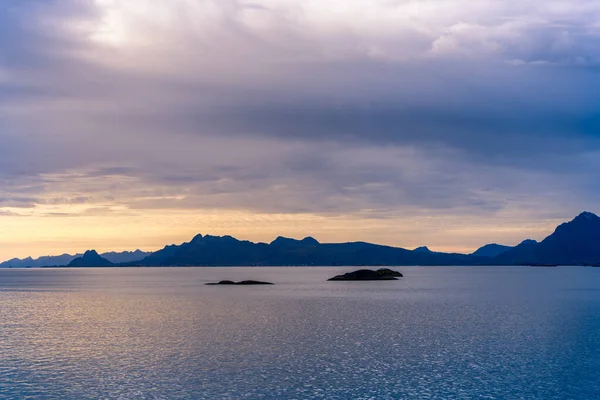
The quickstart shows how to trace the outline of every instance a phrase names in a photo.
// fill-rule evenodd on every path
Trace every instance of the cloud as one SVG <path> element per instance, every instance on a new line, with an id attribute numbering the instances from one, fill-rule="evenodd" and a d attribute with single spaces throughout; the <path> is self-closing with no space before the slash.
<path id="1" fill-rule="evenodd" d="M 306 0 L 219 1 L 213 0 L 196 1 L 176 0 L 166 3 L 154 0 L 128 0 L 122 1 L 100 0 L 93 2 L 93 17 L 78 26 L 80 30 L 87 33 L 94 42 L 107 45 L 141 48 L 140 52 L 168 47 L 173 51 L 183 50 L 189 53 L 185 46 L 194 42 L 200 51 L 233 58 L 247 58 L 257 61 L 262 60 L 251 55 L 257 51 L 279 61 L 288 61 L 289 54 L 296 54 L 294 61 L 304 58 L 332 59 L 364 56 L 377 58 L 406 60 L 417 56 L 426 57 L 440 40 L 452 38 L 457 45 L 451 47 L 460 54 L 467 48 L 484 56 L 489 52 L 531 54 L 536 52 L 545 54 L 564 52 L 576 56 L 596 58 L 588 39 L 596 39 L 599 7 L 594 1 L 580 1 L 575 4 L 565 0 L 525 3 L 514 0 L 500 2 L 489 0 L 480 1 L 475 4 L 462 0 L 443 1 L 431 0 L 417 2 L 409 1 L 362 0 L 349 3 L 341 0 L 327 0 L 318 2 Z M 174 44 L 172 38 L 181 39 Z"/>
<path id="2" fill-rule="evenodd" d="M 595 183 L 600 147 L 599 30 L 600 6 L 596 1 L 549 0 L 544 2 L 437 0 L 418 1 L 266 0 L 258 1 L 54 0 L 12 2 L 0 12 L 0 207 L 28 209 L 27 215 L 72 215 L 84 218 L 108 214 L 137 215 L 164 210 L 188 211 L 212 209 L 261 213 L 312 214 L 333 218 L 340 215 L 400 221 L 410 215 L 520 215 L 566 216 L 597 204 L 600 190 Z"/>
<path id="3" fill-rule="evenodd" d="M 21 215 L 10 211 L 2 210 L 0 210 L 0 217 L 10 217 L 19 216 Z"/>
<path id="4" fill-rule="evenodd" d="M 34 198 L 20 197 L 0 197 L 0 207 L 23 208 L 28 208 L 33 207 L 38 200 Z"/>

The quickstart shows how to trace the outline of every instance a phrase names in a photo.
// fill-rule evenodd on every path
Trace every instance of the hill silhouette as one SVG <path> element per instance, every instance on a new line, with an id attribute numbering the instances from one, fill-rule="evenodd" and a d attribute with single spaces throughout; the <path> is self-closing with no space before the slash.
<path id="1" fill-rule="evenodd" d="M 514 247 L 492 244 L 484 246 L 471 255 L 432 252 L 426 246 L 411 250 L 362 242 L 338 243 L 320 243 L 310 236 L 302 240 L 279 237 L 269 244 L 241 241 L 230 236 L 206 236 L 198 235 L 189 242 L 179 245 L 168 246 L 133 265 L 162 266 L 172 266 L 263 265 L 267 266 L 288 265 L 343 265 L 347 266 L 412 265 L 486 265 L 557 264 L 571 265 L 600 263 L 600 217 L 588 212 L 584 212 L 570 222 L 560 225 L 554 233 L 539 243 L 534 240 L 526 240 Z"/>
<path id="2" fill-rule="evenodd" d="M 42 257 L 36 260 L 29 258 L 23 260 L 13 259 L 0 265 L 17 267 L 47 261 L 49 266 L 57 266 L 56 262 L 62 262 L 70 267 L 115 266 L 323 266 L 369 266 L 448 265 L 545 265 L 549 264 L 570 265 L 600 265 L 600 217 L 590 212 L 583 212 L 571 221 L 558 226 L 553 233 L 540 242 L 528 239 L 513 247 L 496 244 L 487 244 L 470 255 L 462 254 L 435 252 L 424 246 L 412 250 L 363 242 L 333 243 L 321 243 L 310 236 L 300 240 L 280 236 L 270 243 L 256 243 L 227 236 L 197 235 L 189 242 L 178 245 L 170 245 L 153 253 L 136 252 L 106 253 L 101 256 L 93 249 L 76 258 L 67 254 L 55 257 Z"/>
<path id="3" fill-rule="evenodd" d="M 555 231 L 541 242 L 527 241 L 499 256 L 496 260 L 513 264 L 550 264 L 567 265 L 600 264 L 600 217 L 590 212 L 583 212 L 570 222 L 564 223 L 557 227 Z"/>
<path id="4" fill-rule="evenodd" d="M 496 244 L 497 243 L 488 244 L 483 246 L 472 253 L 472 255 L 482 257 L 486 257 L 493 258 L 498 256 L 514 248 L 514 247 Z"/>
<path id="5" fill-rule="evenodd" d="M 77 254 L 73 255 L 69 254 L 63 254 L 56 256 L 44 256 L 34 259 L 31 257 L 27 257 L 23 259 L 16 258 L 0 263 L 0 268 L 14 268 L 37 267 L 46 267 L 65 266 L 75 259 L 83 256 L 83 254 Z M 138 261 L 153 253 L 139 250 L 134 251 L 114 252 L 103 253 L 99 255 L 114 264 Z"/>
<path id="6" fill-rule="evenodd" d="M 172 244 L 134 264 L 150 266 L 202 266 L 257 265 L 274 266 L 297 265 L 344 265 L 353 266 L 376 265 L 460 265 L 477 263 L 478 258 L 460 254 L 451 254 L 415 251 L 361 242 L 322 244 L 310 237 L 301 240 L 279 237 L 269 244 L 243 241 L 227 236 L 196 235 L 191 241 L 178 246 Z"/>
<path id="7" fill-rule="evenodd" d="M 82 257 L 79 257 L 70 262 L 67 266 L 70 267 L 100 267 L 113 266 L 114 264 L 102 257 L 94 250 L 86 251 Z"/>

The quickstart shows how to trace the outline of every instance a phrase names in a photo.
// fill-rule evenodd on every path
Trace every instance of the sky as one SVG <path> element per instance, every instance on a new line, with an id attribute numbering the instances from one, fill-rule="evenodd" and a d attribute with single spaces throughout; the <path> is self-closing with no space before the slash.
<path id="1" fill-rule="evenodd" d="M 0 259 L 96 250 L 152 250 L 189 240 L 196 233 L 222 235 L 267 242 L 280 235 L 300 238 L 311 235 L 324 242 L 361 240 L 410 248 L 426 245 L 435 250 L 467 252 L 490 242 L 514 245 L 526 238 L 542 239 L 558 225 L 583 211 L 600 212 L 600 4 L 592 0 L 9 0 L 0 3 Z"/>

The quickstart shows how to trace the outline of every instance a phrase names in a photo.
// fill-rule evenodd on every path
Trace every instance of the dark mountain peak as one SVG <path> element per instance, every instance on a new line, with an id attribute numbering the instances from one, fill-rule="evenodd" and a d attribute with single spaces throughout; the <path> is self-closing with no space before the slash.
<path id="1" fill-rule="evenodd" d="M 103 253 L 99 255 L 112 263 L 117 264 L 138 261 L 151 254 L 151 252 L 145 252 L 139 249 L 133 251 L 113 252 L 109 252 Z"/>
<path id="2" fill-rule="evenodd" d="M 412 251 L 415 252 L 428 253 L 432 253 L 432 251 L 426 246 L 423 246 L 416 248 Z"/>
<path id="3" fill-rule="evenodd" d="M 493 258 L 498 256 L 508 251 L 514 247 L 502 245 L 496 243 L 492 243 L 483 246 L 475 251 L 472 255 L 480 257 L 486 257 Z"/>
<path id="4" fill-rule="evenodd" d="M 498 257 L 498 261 L 514 264 L 526 264 L 530 263 L 541 264 L 552 264 L 571 265 L 594 264 L 600 263 L 600 217 L 590 212 L 583 212 L 571 221 L 559 225 L 553 233 L 541 242 L 526 240 L 510 251 Z"/>
<path id="5" fill-rule="evenodd" d="M 600 263 L 600 217 L 590 212 L 584 212 L 571 221 L 560 225 L 553 234 L 549 236 L 540 243 L 538 249 L 538 257 L 540 262 L 546 263 L 569 264 L 582 264 L 589 263 L 593 264 Z"/>
<path id="6" fill-rule="evenodd" d="M 306 237 L 301 240 L 279 236 L 269 244 L 275 246 L 288 246 L 309 245 L 313 246 L 314 245 L 319 245 L 319 242 L 315 239 L 311 237 Z"/>
<path id="7" fill-rule="evenodd" d="M 233 242 L 233 241 L 237 242 L 238 240 L 233 237 L 229 235 L 222 236 L 212 235 L 207 235 L 197 234 L 188 244 L 203 244 L 219 242 Z"/>
<path id="8" fill-rule="evenodd" d="M 208 241 L 209 240 L 217 240 L 221 238 L 221 236 L 213 235 L 205 235 L 203 238 L 203 239 Z"/>
<path id="9" fill-rule="evenodd" d="M 298 242 L 298 240 L 281 236 L 279 236 L 271 242 L 270 245 L 279 245 L 294 244 Z"/>
<path id="10" fill-rule="evenodd" d="M 575 218 L 572 222 L 578 221 L 595 222 L 597 223 L 600 222 L 600 217 L 595 214 L 590 212 L 584 211 Z"/>
<path id="11" fill-rule="evenodd" d="M 538 244 L 540 243 L 535 240 L 531 239 L 528 239 L 524 240 L 515 247 L 530 247 Z"/>
<path id="12" fill-rule="evenodd" d="M 555 233 L 562 230 L 567 229 L 577 229 L 593 227 L 594 228 L 600 226 L 600 217 L 593 213 L 589 212 L 583 212 L 569 222 L 566 222 L 558 226 Z"/>
<path id="13" fill-rule="evenodd" d="M 201 234 L 197 234 L 191 241 L 190 243 L 193 243 L 201 241 L 203 239 L 203 235 Z"/>
<path id="14" fill-rule="evenodd" d="M 583 212 L 571 221 L 562 224 L 558 226 L 553 234 L 544 240 L 553 240 L 557 237 L 563 237 L 586 236 L 600 232 L 600 217 L 590 212 Z"/>
<path id="15" fill-rule="evenodd" d="M 239 240 L 229 235 L 220 236 L 206 235 L 204 237 L 204 241 L 211 242 L 239 242 Z"/>
<path id="16" fill-rule="evenodd" d="M 308 236 L 301 240 L 302 243 L 308 245 L 319 245 L 320 243 L 314 238 L 310 236 Z"/>
<path id="17" fill-rule="evenodd" d="M 95 267 L 110 266 L 114 264 L 102 257 L 94 250 L 89 250 L 84 253 L 82 257 L 78 257 L 71 261 L 68 265 L 70 267 Z"/>
<path id="18" fill-rule="evenodd" d="M 526 239 L 516 246 L 498 254 L 497 256 L 492 257 L 497 263 L 511 265 L 523 263 L 530 263 L 536 261 L 536 252 L 539 244 L 536 240 Z"/>

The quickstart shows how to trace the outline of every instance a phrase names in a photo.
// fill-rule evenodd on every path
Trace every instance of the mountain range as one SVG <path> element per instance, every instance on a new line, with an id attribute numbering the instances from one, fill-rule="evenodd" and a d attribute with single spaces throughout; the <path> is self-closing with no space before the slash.
<path id="1" fill-rule="evenodd" d="M 590 212 L 584 212 L 570 222 L 564 223 L 557 227 L 553 234 L 549 236 L 539 243 L 532 240 L 527 240 L 515 247 L 501 254 L 495 258 L 498 262 L 508 264 L 545 264 L 576 265 L 587 264 L 600 265 L 600 217 Z"/>
<path id="2" fill-rule="evenodd" d="M 43 257 L 39 259 L 11 260 L 0 266 L 20 266 L 24 264 L 43 263 L 47 266 L 56 266 L 60 265 L 72 267 L 103 266 L 315 266 L 361 266 L 454 265 L 600 265 L 600 217 L 590 212 L 583 212 L 572 221 L 562 224 L 549 236 L 540 242 L 528 239 L 513 247 L 496 244 L 487 244 L 471 254 L 462 254 L 435 252 L 426 247 L 421 247 L 411 250 L 362 242 L 338 243 L 321 243 L 309 236 L 301 240 L 279 237 L 270 243 L 256 243 L 237 239 L 231 236 L 197 235 L 189 242 L 178 245 L 169 245 L 154 253 L 134 252 L 99 254 L 92 250 L 82 255 L 71 256 Z"/>
<path id="3" fill-rule="evenodd" d="M 439 253 L 417 249 L 413 251 L 405 249 L 360 242 L 344 243 L 320 243 L 312 237 L 307 237 L 301 240 L 279 237 L 269 244 L 244 241 L 228 236 L 197 235 L 189 242 L 178 245 L 168 246 L 133 264 L 148 266 L 234 266 L 238 265 L 256 266 L 317 265 L 321 266 L 354 265 L 451 265 L 473 264 L 477 257 L 460 254 Z"/>
<path id="4" fill-rule="evenodd" d="M 0 268 L 15 268 L 38 267 L 45 267 L 66 266 L 77 258 L 81 257 L 85 254 L 76 254 L 74 255 L 66 254 L 55 256 L 45 256 L 34 259 L 30 257 L 22 259 L 16 258 L 0 263 Z M 141 260 L 152 253 L 139 250 L 134 251 L 112 252 L 104 253 L 100 255 L 103 258 L 114 264 L 133 262 Z"/>

